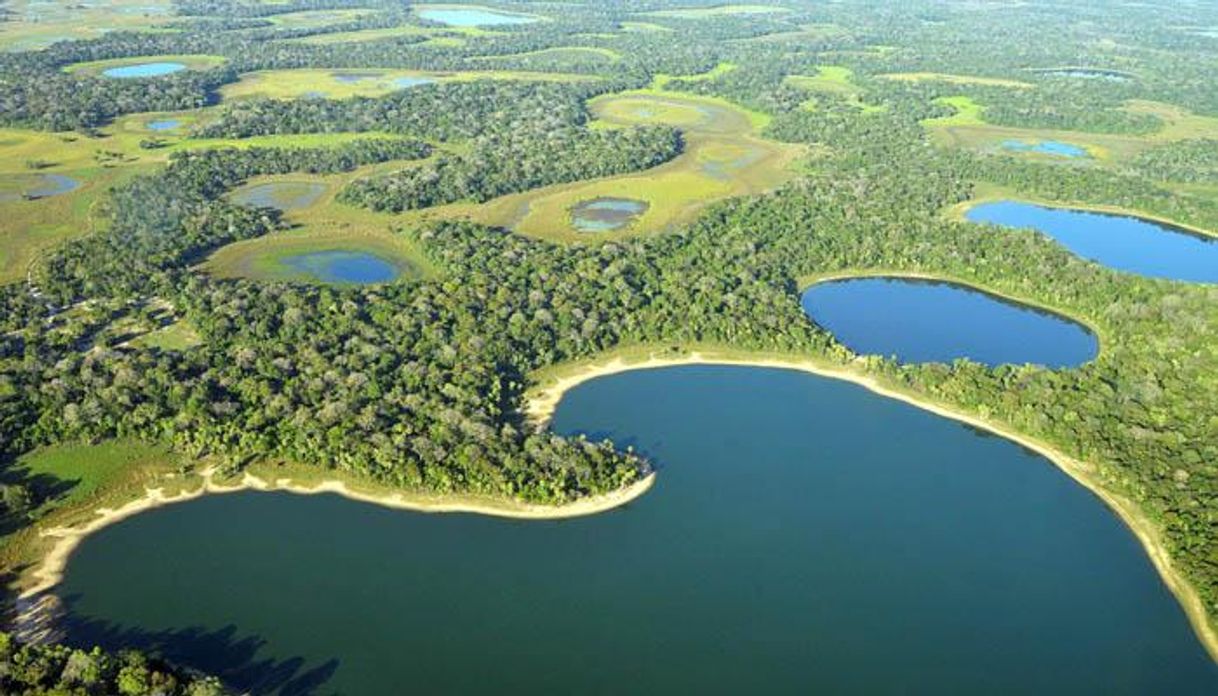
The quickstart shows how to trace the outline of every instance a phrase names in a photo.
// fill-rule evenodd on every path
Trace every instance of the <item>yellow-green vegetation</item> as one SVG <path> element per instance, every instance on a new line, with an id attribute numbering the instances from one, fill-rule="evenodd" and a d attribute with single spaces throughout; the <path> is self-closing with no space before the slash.
<path id="1" fill-rule="evenodd" d="M 925 125 L 942 127 L 976 125 L 984 124 L 982 116 L 984 107 L 968 96 L 959 95 L 939 98 L 936 102 L 953 108 L 957 112 L 951 115 L 923 121 Z"/>
<path id="2" fill-rule="evenodd" d="M 240 81 L 221 87 L 220 94 L 225 101 L 254 97 L 284 99 L 312 96 L 337 99 L 359 96 L 374 97 L 405 88 L 395 82 L 405 79 L 426 79 L 438 82 L 465 81 L 488 79 L 565 82 L 601 79 L 594 76 L 573 74 L 518 71 L 492 71 L 426 72 L 406 70 L 341 70 L 290 69 L 252 72 L 242 75 Z"/>
<path id="3" fill-rule="evenodd" d="M 338 32 L 298 37 L 284 40 L 285 44 L 291 42 L 319 45 L 362 42 L 404 36 L 428 36 L 428 40 L 414 46 L 439 46 L 443 45 L 454 46 L 462 45 L 465 39 L 496 35 L 500 33 L 477 27 L 449 27 L 439 28 L 410 25 L 403 25 L 395 27 Z"/>
<path id="4" fill-rule="evenodd" d="M 631 32 L 670 32 L 674 31 L 672 28 L 652 23 L 632 21 L 625 21 L 620 24 L 622 31 Z"/>
<path id="5" fill-rule="evenodd" d="M 880 76 L 887 79 L 918 82 L 929 81 L 961 85 L 979 85 L 1005 87 L 1021 89 L 1030 89 L 1035 87 L 1032 83 L 1008 79 L 928 72 L 906 72 L 904 73 L 889 73 Z"/>
<path id="6" fill-rule="evenodd" d="M 351 21 L 375 13 L 369 9 L 332 9 L 330 10 L 313 10 L 273 15 L 270 19 L 273 23 L 292 29 L 322 27 Z"/>
<path id="7" fill-rule="evenodd" d="M 204 70 L 221 65 L 226 61 L 225 57 L 199 54 L 183 55 L 172 55 L 143 56 L 128 58 L 110 59 L 77 63 L 64 67 L 65 72 L 76 73 L 84 75 L 99 75 L 106 70 L 125 66 L 164 62 L 169 63 L 181 63 L 189 70 Z"/>
<path id="8" fill-rule="evenodd" d="M 664 90 L 669 83 L 674 80 L 691 81 L 705 81 L 715 79 L 734 70 L 739 66 L 733 63 L 724 61 L 720 63 L 714 68 L 707 72 L 693 75 L 672 75 L 659 73 L 654 76 L 649 88 L 653 90 Z"/>
<path id="9" fill-rule="evenodd" d="M 588 58 L 599 59 L 606 63 L 619 61 L 621 56 L 618 52 L 607 48 L 575 46 L 556 47 L 514 54 L 496 55 L 476 57 L 471 60 L 490 63 L 506 61 L 529 57 L 548 57 L 558 60 L 565 58 L 588 60 Z"/>
<path id="10" fill-rule="evenodd" d="M 323 184 L 327 191 L 310 205 L 286 211 L 283 216 L 292 228 L 286 231 L 225 246 L 213 253 L 201 268 L 219 277 L 240 277 L 266 281 L 303 279 L 302 273 L 282 263 L 285 257 L 315 252 L 339 250 L 367 252 L 396 263 L 404 278 L 432 275 L 436 270 L 415 242 L 409 236 L 393 231 L 394 225 L 404 218 L 345 205 L 335 201 L 336 193 L 353 179 L 375 175 L 404 167 L 402 162 L 388 162 L 337 175 L 304 177 L 300 175 L 256 178 L 251 185 L 285 181 L 298 182 L 305 181 Z"/>
<path id="11" fill-rule="evenodd" d="M 172 15 L 172 3 L 167 0 L 109 0 L 103 3 L 84 4 L 70 0 L 12 0 L 6 5 L 11 14 L 8 21 L 0 22 L 0 51 L 23 51 L 40 49 L 59 41 L 96 38 L 108 32 L 123 30 L 151 31 L 158 25 L 175 19 Z"/>
<path id="12" fill-rule="evenodd" d="M 185 460 L 167 447 L 133 439 L 115 439 L 96 444 L 82 443 L 66 443 L 40 449 L 20 457 L 10 466 L 9 480 L 47 498 L 34 512 L 37 523 L 0 539 L 0 561 L 5 568 L 19 569 L 41 557 L 53 542 L 39 534 L 42 530 L 83 522 L 93 517 L 97 508 L 120 504 L 144 495 L 146 487 L 176 488 L 188 483 Z"/>
<path id="13" fill-rule="evenodd" d="M 693 19 L 730 15 L 748 15 L 782 13 L 789 12 L 786 8 L 768 5 L 752 4 L 725 4 L 720 6 L 684 8 L 669 10 L 660 10 L 647 13 L 653 16 Z"/>
<path id="14" fill-rule="evenodd" d="M 817 67 L 817 75 L 792 75 L 785 78 L 786 83 L 794 87 L 814 93 L 824 94 L 843 100 L 859 109 L 864 113 L 869 113 L 883 110 L 884 107 L 866 103 L 863 99 L 864 90 L 853 82 L 853 71 L 843 66 L 827 65 Z M 815 108 L 815 99 L 805 103 L 805 108 Z"/>
<path id="15" fill-rule="evenodd" d="M 194 327 L 186 320 L 178 320 L 166 326 L 147 333 L 132 340 L 131 345 L 139 347 L 147 347 L 179 351 L 186 350 L 201 343 L 201 339 Z"/>
<path id="16" fill-rule="evenodd" d="M 778 32 L 737 40 L 743 42 L 766 43 L 788 41 L 814 41 L 843 36 L 849 33 L 846 29 L 838 25 L 829 23 L 813 23 L 801 25 L 799 30 Z"/>
<path id="17" fill-rule="evenodd" d="M 1157 102 L 1134 100 L 1124 106 L 1128 112 L 1153 115 L 1164 124 L 1160 130 L 1146 135 L 1106 134 L 1050 129 L 1040 129 L 999 126 L 986 123 L 981 119 L 983 107 L 967 97 L 952 97 L 941 100 L 958 109 L 958 113 L 950 117 L 929 120 L 923 123 L 932 129 L 932 136 L 942 145 L 980 150 L 991 150 L 1010 140 L 1028 142 L 1051 140 L 1071 143 L 1084 148 L 1095 163 L 1104 166 L 1126 162 L 1145 150 L 1160 144 L 1183 140 L 1205 138 L 1218 138 L 1218 118 L 1194 114 L 1180 107 Z"/>
<path id="18" fill-rule="evenodd" d="M 598 118 L 594 127 L 616 127 L 660 123 L 681 128 L 685 138 L 685 153 L 672 161 L 648 171 L 593 181 L 559 185 L 500 198 L 482 205 L 456 204 L 435 209 L 433 215 L 467 218 L 489 224 L 510 227 L 519 233 L 570 242 L 604 238 L 608 233 L 617 236 L 661 232 L 693 219 L 708 203 L 728 197 L 760 192 L 778 186 L 789 178 L 791 165 L 805 150 L 801 147 L 768 141 L 756 135 L 768 122 L 764 114 L 749 111 L 724 100 L 653 90 L 637 90 L 593 99 L 590 106 Z M 647 209 L 623 229 L 605 233 L 580 233 L 571 224 L 571 209 L 580 203 L 599 198 L 623 198 L 646 202 Z"/>

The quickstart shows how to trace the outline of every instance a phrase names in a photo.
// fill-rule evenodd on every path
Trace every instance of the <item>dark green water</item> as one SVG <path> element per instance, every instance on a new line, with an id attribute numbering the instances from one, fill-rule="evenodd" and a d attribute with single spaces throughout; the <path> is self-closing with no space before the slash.
<path id="1" fill-rule="evenodd" d="M 466 515 L 432 516 L 387 510 L 339 498 L 249 493 L 213 497 L 140 515 L 90 537 L 71 559 L 64 585 L 78 640 L 156 646 L 260 693 L 379 694 L 415 693 L 1198 694 L 1218 691 L 1218 667 L 1209 659 L 1133 537 L 1101 503 L 1044 460 L 1008 443 L 841 382 L 782 370 L 700 366 L 627 373 L 587 383 L 569 393 L 555 417 L 558 431 L 612 435 L 649 453 L 661 470 L 650 493 L 619 511 L 563 522 L 509 521 Z"/>

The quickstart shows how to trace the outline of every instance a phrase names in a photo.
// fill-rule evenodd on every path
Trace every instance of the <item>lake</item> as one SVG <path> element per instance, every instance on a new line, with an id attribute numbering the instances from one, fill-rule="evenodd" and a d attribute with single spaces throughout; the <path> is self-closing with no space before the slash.
<path id="1" fill-rule="evenodd" d="M 316 182 L 268 182 L 244 186 L 233 191 L 230 195 L 231 200 L 236 203 L 253 207 L 277 209 L 283 211 L 299 210 L 315 203 L 326 192 L 326 185 Z"/>
<path id="2" fill-rule="evenodd" d="M 153 646 L 260 694 L 361 694 L 422 693 L 587 693 L 1194 694 L 1218 692 L 1218 672 L 1131 533 L 1094 497 L 1046 461 L 1010 443 L 843 382 L 777 369 L 693 366 L 624 373 L 582 384 L 562 400 L 554 424 L 559 432 L 609 436 L 646 452 L 661 470 L 654 489 L 621 510 L 568 521 L 510 521 L 471 515 L 428 515 L 389 510 L 330 496 L 248 493 L 209 497 L 136 516 L 88 538 L 71 557 L 62 589 L 77 642 Z"/>
<path id="3" fill-rule="evenodd" d="M 150 62 L 116 67 L 103 70 L 101 74 L 106 77 L 123 79 L 132 78 L 142 78 L 163 76 L 186 69 L 186 65 L 178 62 Z"/>
<path id="4" fill-rule="evenodd" d="M 392 86 L 397 89 L 403 89 L 421 86 L 435 83 L 434 79 L 422 77 L 398 77 L 391 82 Z"/>
<path id="5" fill-rule="evenodd" d="M 1054 368 L 1076 366 L 1092 360 L 1098 354 L 1098 340 L 1087 328 L 1064 317 L 1018 304 L 958 284 L 906 278 L 868 277 L 817 282 L 805 291 L 801 299 L 805 314 L 856 353 L 896 357 L 901 363 L 950 362 L 962 358 L 988 365 L 1033 363 Z"/>
<path id="6" fill-rule="evenodd" d="M 536 18 L 522 15 L 503 13 L 485 9 L 469 8 L 445 8 L 435 7 L 416 10 L 417 16 L 424 19 L 441 23 L 452 26 L 468 27 L 523 24 L 535 22 Z"/>
<path id="7" fill-rule="evenodd" d="M 146 128 L 153 131 L 167 131 L 177 129 L 181 124 L 179 120 L 173 119 L 166 119 L 164 120 L 158 120 L 150 121 L 145 124 Z"/>
<path id="8" fill-rule="evenodd" d="M 347 250 L 327 250 L 286 256 L 279 259 L 280 263 L 307 279 L 326 283 L 343 284 L 372 284 L 392 281 L 401 275 L 400 269 L 393 262 L 368 252 Z"/>
<path id="9" fill-rule="evenodd" d="M 648 202 L 632 199 L 603 197 L 581 202 L 571 208 L 572 227 L 581 232 L 603 232 L 617 230 L 628 225 L 649 208 Z"/>
<path id="10" fill-rule="evenodd" d="M 1218 282 L 1218 239 L 1206 237 L 1164 224 L 1130 216 L 1042 206 L 1016 201 L 1006 200 L 979 204 L 969 209 L 966 216 L 970 221 L 1016 228 L 1031 228 L 1051 237 L 1076 254 L 1110 268 L 1151 277 L 1206 283 Z"/>
<path id="11" fill-rule="evenodd" d="M 1053 68 L 1033 70 L 1033 72 L 1045 75 L 1074 78 L 1093 79 L 1103 79 L 1117 81 L 1126 81 L 1134 78 L 1131 74 L 1115 70 L 1092 68 Z"/>
<path id="12" fill-rule="evenodd" d="M 1087 157 L 1088 153 L 1084 148 L 1066 143 L 1050 140 L 1031 142 L 1026 142 L 1018 140 L 1006 140 L 1001 145 L 1002 149 L 1018 152 L 1028 152 L 1072 158 L 1080 158 Z"/>
<path id="13" fill-rule="evenodd" d="M 50 173 L 40 174 L 19 174 L 6 177 L 4 181 L 0 181 L 0 202 L 23 200 L 34 200 L 68 193 L 77 189 L 81 185 L 79 181 L 66 175 Z"/>

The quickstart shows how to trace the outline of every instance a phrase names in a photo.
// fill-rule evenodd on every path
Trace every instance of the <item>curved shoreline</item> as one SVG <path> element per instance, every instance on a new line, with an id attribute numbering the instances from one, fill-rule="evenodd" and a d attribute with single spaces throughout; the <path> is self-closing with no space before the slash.
<path id="1" fill-rule="evenodd" d="M 1157 529 L 1131 501 L 1110 492 L 1091 480 L 1092 467 L 1054 449 L 1050 445 L 982 419 L 881 385 L 872 377 L 844 368 L 831 367 L 814 361 L 791 358 L 741 358 L 709 351 L 703 352 L 694 351 L 680 356 L 660 357 L 653 353 L 644 360 L 629 362 L 620 356 L 601 362 L 590 362 L 571 367 L 551 378 L 549 383 L 530 392 L 526 399 L 525 416 L 539 429 L 547 426 L 560 400 L 567 391 L 587 381 L 628 371 L 690 365 L 719 365 L 793 370 L 853 383 L 881 396 L 899 401 L 939 416 L 971 426 L 1014 442 L 1046 458 L 1071 478 L 1105 503 L 1137 538 L 1162 580 L 1182 608 L 1199 641 L 1214 661 L 1218 663 L 1218 629 L 1211 622 L 1200 597 L 1191 583 L 1178 572 L 1162 543 Z"/>
<path id="2" fill-rule="evenodd" d="M 145 495 L 116 508 L 101 508 L 96 511 L 98 516 L 84 525 L 57 527 L 41 532 L 40 538 L 53 537 L 59 539 L 30 573 L 36 582 L 18 594 L 18 612 L 14 624 L 21 625 L 39 597 L 51 592 L 62 580 L 71 553 L 89 536 L 109 526 L 146 511 L 211 495 L 251 491 L 279 491 L 300 495 L 335 494 L 348 499 L 394 509 L 433 514 L 466 513 L 514 519 L 559 520 L 598 514 L 624 505 L 646 493 L 656 481 L 654 473 L 613 492 L 554 506 L 513 502 L 509 499 L 494 501 L 433 494 L 422 495 L 398 492 L 381 495 L 353 490 L 343 481 L 335 479 L 325 480 L 313 486 L 293 484 L 289 477 L 269 481 L 247 473 L 240 482 L 231 485 L 216 483 L 209 471 L 204 473 L 200 487 L 172 495 L 165 495 L 162 488 L 145 488 Z"/>

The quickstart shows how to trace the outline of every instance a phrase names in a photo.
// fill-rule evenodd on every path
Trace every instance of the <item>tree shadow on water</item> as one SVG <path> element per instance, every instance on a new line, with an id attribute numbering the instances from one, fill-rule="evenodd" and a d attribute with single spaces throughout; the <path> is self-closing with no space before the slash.
<path id="1" fill-rule="evenodd" d="M 88 649 L 95 645 L 111 650 L 134 648 L 184 666 L 196 669 L 221 679 L 225 684 L 244 693 L 272 696 L 318 696 L 335 692 L 323 690 L 339 667 L 339 659 L 332 658 L 314 666 L 301 657 L 279 659 L 257 656 L 267 641 L 255 635 L 240 636 L 237 626 L 230 625 L 212 631 L 199 626 L 159 631 L 119 625 L 112 622 L 82 616 L 71 610 L 79 595 L 63 599 L 64 610 L 59 622 L 69 644 Z"/>

